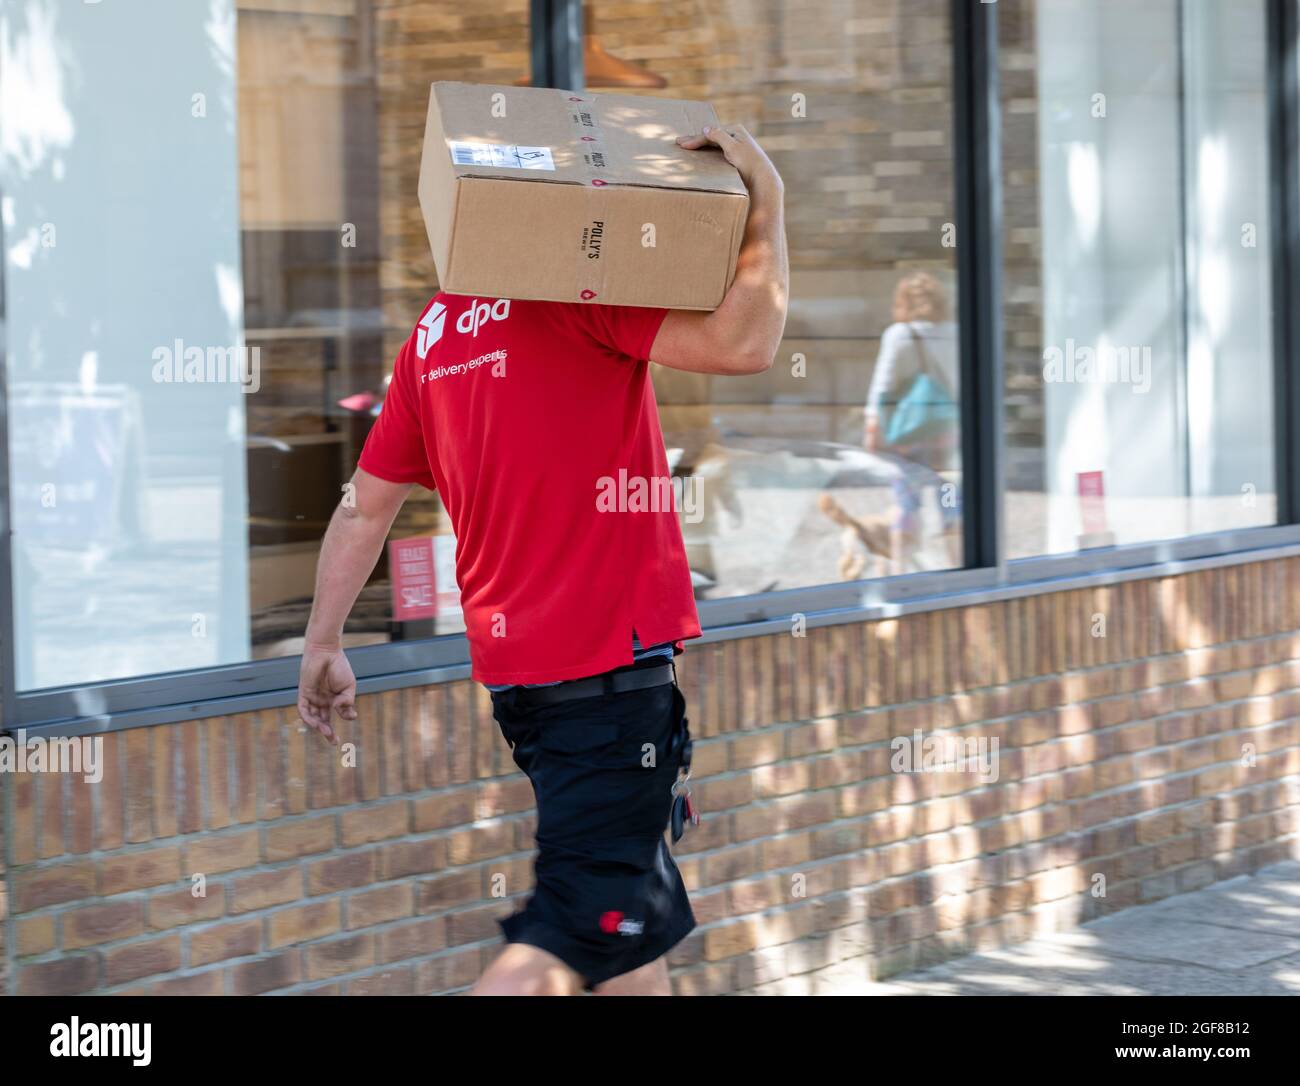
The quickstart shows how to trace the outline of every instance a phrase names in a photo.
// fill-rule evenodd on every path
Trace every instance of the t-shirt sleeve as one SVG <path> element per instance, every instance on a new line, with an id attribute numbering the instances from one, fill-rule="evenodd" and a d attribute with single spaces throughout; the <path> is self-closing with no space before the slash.
<path id="1" fill-rule="evenodd" d="M 357 465 L 369 474 L 393 483 L 417 483 L 431 490 L 436 489 L 426 450 L 414 379 L 412 342 L 408 341 L 399 352 L 380 413 L 366 440 Z"/>
<path id="2" fill-rule="evenodd" d="M 575 321 L 597 342 L 610 349 L 639 361 L 648 361 L 651 349 L 660 327 L 669 311 L 665 308 L 621 306 L 571 303 Z"/>

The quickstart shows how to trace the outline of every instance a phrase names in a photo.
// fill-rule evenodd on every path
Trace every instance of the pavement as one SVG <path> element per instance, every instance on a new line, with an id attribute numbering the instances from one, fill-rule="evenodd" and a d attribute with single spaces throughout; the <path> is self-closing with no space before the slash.
<path id="1" fill-rule="evenodd" d="M 854 978 L 847 962 L 811 974 L 808 992 L 835 995 L 1300 995 L 1300 861 L 1285 861 L 1250 875 L 1224 881 L 1202 890 L 1123 910 L 1065 933 L 1049 935 L 1003 949 L 953 959 L 938 966 L 893 977 L 878 984 Z"/>

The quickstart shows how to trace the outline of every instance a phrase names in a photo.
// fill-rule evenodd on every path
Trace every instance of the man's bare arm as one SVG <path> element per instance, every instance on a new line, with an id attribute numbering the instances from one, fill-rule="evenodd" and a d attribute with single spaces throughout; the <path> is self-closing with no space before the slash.
<path id="1" fill-rule="evenodd" d="M 735 375 L 760 373 L 770 368 L 781 340 L 787 312 L 789 271 L 783 208 L 783 182 L 767 156 L 742 126 L 706 129 L 703 134 L 677 140 L 684 147 L 696 150 L 715 143 L 740 173 L 750 193 L 750 208 L 733 282 L 718 309 L 708 313 L 673 310 L 664 319 L 650 353 L 651 360 L 668 367 L 695 372 Z"/>
<path id="2" fill-rule="evenodd" d="M 352 478 L 352 491 L 340 502 L 333 515 L 322 543 L 316 578 L 315 596 L 306 634 L 307 644 L 329 648 L 340 648 L 343 625 L 356 599 L 378 560 L 392 523 L 414 484 L 393 484 L 359 469 Z"/>
<path id="3" fill-rule="evenodd" d="M 392 524 L 413 484 L 392 484 L 358 468 L 352 480 L 352 490 L 337 506 L 324 538 L 318 562 L 314 600 L 307 628 L 300 675 L 298 709 L 301 720 L 335 745 L 338 738 L 331 724 L 332 712 L 347 720 L 356 720 L 355 704 L 356 682 L 341 645 L 344 623 L 380 554 Z"/>

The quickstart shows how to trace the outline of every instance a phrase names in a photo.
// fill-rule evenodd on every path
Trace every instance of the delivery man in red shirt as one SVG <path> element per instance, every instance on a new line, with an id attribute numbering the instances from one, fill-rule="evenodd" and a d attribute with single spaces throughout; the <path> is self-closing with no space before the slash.
<path id="1" fill-rule="evenodd" d="M 474 677 L 491 688 L 495 719 L 536 793 L 538 850 L 534 891 L 523 909 L 501 922 L 508 944 L 474 987 L 474 994 L 670 994 L 664 954 L 694 928 L 694 917 L 663 835 L 683 818 L 677 783 L 689 765 L 689 733 L 671 656 L 700 631 L 673 493 L 647 361 L 682 370 L 721 375 L 755 374 L 769 369 L 783 334 L 788 288 L 782 181 L 764 152 L 743 128 L 731 126 L 677 139 L 686 149 L 720 148 L 749 188 L 751 203 L 733 284 L 715 312 L 704 312 L 436 295 L 398 357 L 382 410 L 359 458 L 352 499 L 339 504 L 324 539 L 301 668 L 298 708 L 302 721 L 332 743 L 339 742 L 332 716 L 355 721 L 355 677 L 340 645 L 344 620 L 373 569 L 400 506 L 416 483 L 438 491 L 455 528 L 457 573 Z"/>

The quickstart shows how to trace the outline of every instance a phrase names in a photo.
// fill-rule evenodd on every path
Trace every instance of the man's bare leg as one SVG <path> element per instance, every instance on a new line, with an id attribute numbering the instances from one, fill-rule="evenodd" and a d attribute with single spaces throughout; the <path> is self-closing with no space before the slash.
<path id="1" fill-rule="evenodd" d="M 507 945 L 470 990 L 469 995 L 575 995 L 582 991 L 581 978 L 555 956 L 539 948 L 519 942 Z"/>
<path id="2" fill-rule="evenodd" d="M 629 972 L 615 977 L 593 987 L 596 995 L 625 995 L 670 996 L 672 992 L 665 957 L 660 957 L 654 961 Z"/>

